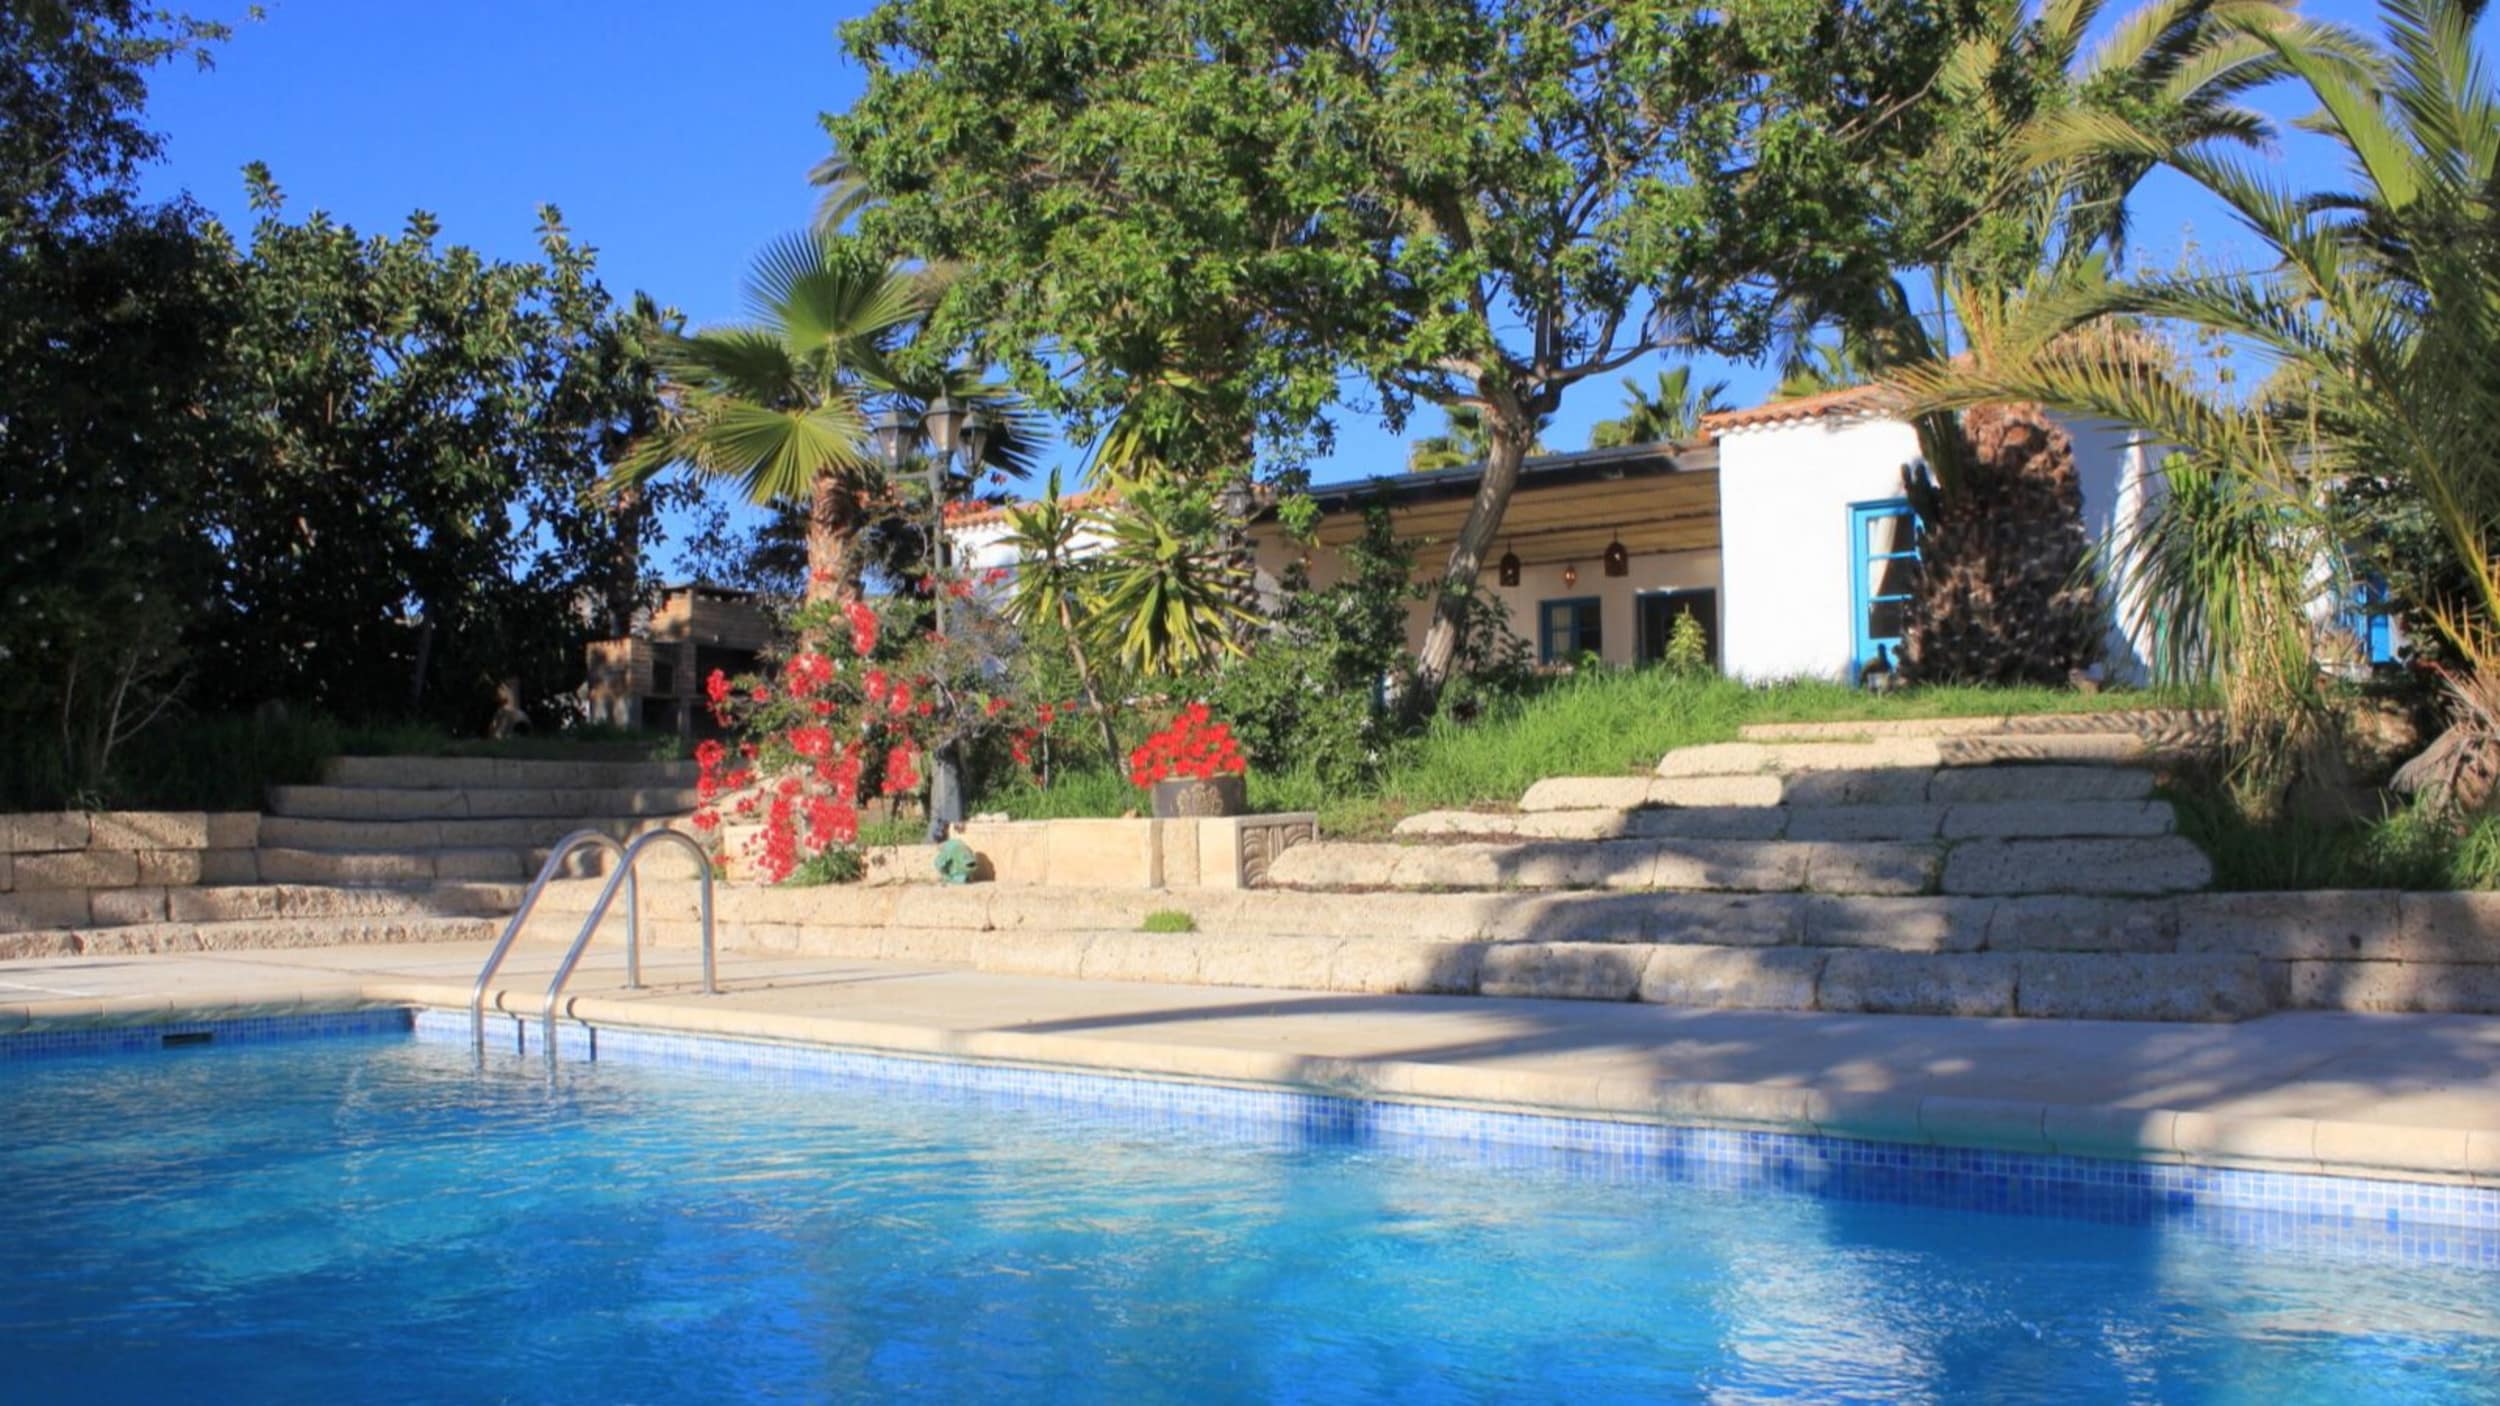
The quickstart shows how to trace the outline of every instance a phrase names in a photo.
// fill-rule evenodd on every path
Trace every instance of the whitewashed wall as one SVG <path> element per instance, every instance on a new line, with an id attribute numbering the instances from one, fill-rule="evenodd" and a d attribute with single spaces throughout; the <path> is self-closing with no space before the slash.
<path id="1" fill-rule="evenodd" d="M 1851 504 L 1899 497 L 1904 466 L 1918 457 L 1915 434 L 1905 422 L 1835 418 L 1729 431 L 1719 439 L 1723 580 L 1722 668 L 1730 674 L 1756 683 L 1803 676 L 1846 680 L 1851 671 L 1853 643 L 1849 529 Z"/>
<path id="2" fill-rule="evenodd" d="M 2140 684 L 2149 680 L 2152 642 L 2149 631 L 2130 624 L 2141 617 L 2137 591 L 2128 576 L 2123 544 L 2167 490 L 2160 473 L 2161 451 L 2145 443 L 2141 431 L 2104 420 L 2058 417 L 2073 439 L 2085 530 L 2095 552 L 2095 566 L 2104 573 L 2104 594 L 2112 613 L 2102 668 L 2104 677 L 2116 682 Z"/>

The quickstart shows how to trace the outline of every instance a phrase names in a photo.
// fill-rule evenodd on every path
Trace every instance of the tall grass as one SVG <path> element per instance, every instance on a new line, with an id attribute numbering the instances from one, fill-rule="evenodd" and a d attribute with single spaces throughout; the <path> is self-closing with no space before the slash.
<path id="1" fill-rule="evenodd" d="M 1672 748 L 1734 739 L 1748 722 L 1843 721 L 2098 710 L 2196 704 L 2207 700 L 2195 695 L 2131 693 L 2084 695 L 2063 689 L 1928 688 L 1877 695 L 1834 683 L 1800 682 L 1758 687 L 1715 676 L 1680 676 L 1659 670 L 1602 670 L 1563 676 L 1466 722 L 1445 718 L 1392 748 L 1367 788 L 1331 787 L 1301 768 L 1253 771 L 1249 798 L 1256 811 L 1312 810 L 1332 835 L 1375 834 L 1415 811 L 1513 805 L 1532 783 L 1547 776 L 1624 774 L 1648 770 Z M 1062 772 L 1046 790 L 1021 781 L 983 796 L 977 807 L 1029 819 L 1117 815 L 1144 804 L 1144 795 L 1104 769 Z"/>

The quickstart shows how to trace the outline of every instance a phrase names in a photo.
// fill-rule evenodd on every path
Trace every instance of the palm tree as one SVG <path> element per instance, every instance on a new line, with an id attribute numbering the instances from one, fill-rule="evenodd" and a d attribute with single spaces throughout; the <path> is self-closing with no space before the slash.
<path id="1" fill-rule="evenodd" d="M 1093 567 L 1076 551 L 1076 539 L 1085 526 L 1083 517 L 1062 498 L 1060 473 L 1055 468 L 1049 476 L 1046 495 L 1028 506 L 1006 510 L 1010 530 L 1001 543 L 1015 552 L 1017 563 L 1005 613 L 1011 621 L 1028 627 L 1044 620 L 1056 625 L 1064 638 L 1086 700 L 1096 720 L 1109 764 L 1117 771 L 1122 755 L 1109 714 L 1100 697 L 1080 619 L 1098 619 Z"/>
<path id="2" fill-rule="evenodd" d="M 1659 443 L 1682 443 L 1698 437 L 1701 417 L 1726 408 L 1723 398 L 1730 384 L 1723 380 L 1695 386 L 1692 366 L 1680 365 L 1656 373 L 1654 387 L 1644 388 L 1635 378 L 1623 378 L 1625 415 L 1600 422 L 1591 428 L 1591 448 L 1610 448 Z"/>
<path id="3" fill-rule="evenodd" d="M 613 491 L 628 488 L 673 465 L 734 479 L 756 503 L 805 502 L 809 508 L 807 600 L 856 595 L 858 569 L 849 549 L 867 501 L 881 488 L 882 471 L 869 440 L 863 397 L 898 385 L 891 354 L 931 305 L 935 284 L 928 272 L 878 258 L 850 240 L 811 232 L 783 238 L 765 248 L 745 282 L 746 322 L 666 339 L 658 354 L 674 414 L 622 460 L 608 482 Z"/>
<path id="4" fill-rule="evenodd" d="M 1445 426 L 1443 434 L 1421 438 L 1410 443 L 1407 467 L 1409 472 L 1428 472 L 1480 463 L 1486 459 L 1491 446 L 1481 410 L 1463 405 L 1444 408 Z M 1532 456 L 1550 453 L 1540 438 L 1528 447 L 1527 453 Z M 1538 428 L 1542 430 L 1546 419 L 1541 419 Z"/>
<path id="5" fill-rule="evenodd" d="M 2341 149 L 2348 188 L 2304 199 L 2281 191 L 2261 172 L 2206 148 L 2180 150 L 2165 133 L 2119 112 L 2079 112 L 2042 135 L 2037 154 L 2047 162 L 2106 159 L 2164 162 L 2219 198 L 2263 245 L 2273 266 L 2251 277 L 2165 276 L 2118 284 L 2087 267 L 1977 318 L 1973 365 L 1920 367 L 1901 381 L 1934 406 L 1992 398 L 2031 399 L 2141 427 L 2231 483 L 2230 498 L 2259 501 L 2272 520 L 2320 519 L 2326 487 L 2363 478 L 2399 486 L 2430 515 L 2456 564 L 2459 594 L 2416 603 L 2461 663 L 2453 678 L 2458 724 L 2410 771 L 2461 806 L 2482 806 L 2500 783 L 2500 742 L 2489 706 L 2500 660 L 2500 355 L 2500 104 L 2472 35 L 2481 0 L 2385 0 L 2391 60 L 2382 85 L 2333 55 L 2307 51 L 2281 30 L 2250 28 L 2319 107 L 2307 124 Z M 2274 370 L 2253 400 L 2223 400 L 2153 358 L 2114 354 L 2110 340 L 2072 331 L 2124 313 L 2178 321 L 2255 350 Z M 2194 592 L 2226 598 L 2203 612 L 2227 634 L 2261 633 L 2230 622 L 2271 618 L 2227 572 L 2194 581 Z M 2234 731 L 2262 732 L 2254 717 Z"/>

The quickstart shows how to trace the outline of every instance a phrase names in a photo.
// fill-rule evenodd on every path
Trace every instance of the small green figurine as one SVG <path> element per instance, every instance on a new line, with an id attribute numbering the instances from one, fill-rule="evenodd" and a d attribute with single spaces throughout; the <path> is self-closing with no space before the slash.
<path id="1" fill-rule="evenodd" d="M 961 885 L 971 881 L 978 863 L 978 856 L 959 835 L 950 833 L 947 839 L 938 847 L 934 861 L 937 872 L 946 883 Z"/>

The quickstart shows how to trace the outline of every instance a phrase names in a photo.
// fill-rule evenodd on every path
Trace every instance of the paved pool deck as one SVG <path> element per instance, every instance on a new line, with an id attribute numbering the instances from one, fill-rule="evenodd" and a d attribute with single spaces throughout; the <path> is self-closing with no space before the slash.
<path id="1" fill-rule="evenodd" d="M 2500 1186 L 2500 1017 L 2297 1013 L 2212 1025 L 1719 1011 L 1577 1001 L 1349 994 L 1024 977 L 860 959 L 721 954 L 721 996 L 701 995 L 692 953 L 672 948 L 645 955 L 645 990 L 623 990 L 621 954 L 603 947 L 578 972 L 563 1003 L 566 1016 L 585 1023 L 844 1047 L 904 1056 L 976 1060 L 1626 1120 L 1725 1125 L 1916 1143 Z M 135 1025 L 397 1005 L 464 1009 L 485 944 L 448 943 L 0 961 L 0 1035 L 79 1026 Z M 516 947 L 489 1007 L 536 1019 L 557 947 Z M 513 1014 L 496 1017 L 507 1050 Z"/>

